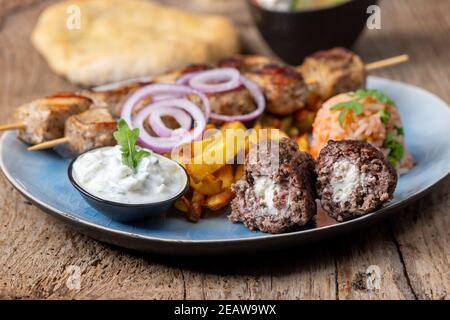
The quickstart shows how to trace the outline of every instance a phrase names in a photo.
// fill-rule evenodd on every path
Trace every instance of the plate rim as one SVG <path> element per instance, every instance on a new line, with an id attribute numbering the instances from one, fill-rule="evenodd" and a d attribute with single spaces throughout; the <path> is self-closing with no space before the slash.
<path id="1" fill-rule="evenodd" d="M 426 185 L 412 194 L 406 199 L 390 206 L 383 207 L 367 215 L 363 216 L 347 221 L 326 226 L 278 234 L 269 234 L 263 233 L 256 237 L 224 239 L 189 240 L 183 239 L 170 239 L 140 234 L 100 225 L 81 218 L 75 217 L 71 213 L 62 211 L 36 198 L 23 188 L 10 174 L 5 167 L 2 155 L 5 141 L 9 133 L 5 132 L 0 139 L 0 168 L 9 183 L 25 197 L 44 211 L 77 227 L 92 228 L 103 232 L 111 236 L 116 236 L 130 238 L 148 241 L 154 243 L 190 245 L 233 244 L 244 244 L 263 241 L 267 241 L 270 239 L 294 238 L 300 235 L 308 235 L 321 232 L 332 231 L 338 232 L 343 231 L 351 225 L 357 225 L 364 222 L 369 223 L 407 205 L 424 195 L 450 176 L 450 164 L 445 173 L 433 182 Z M 425 89 L 403 82 L 380 77 L 370 76 L 368 78 L 400 84 L 419 91 L 432 97 L 448 107 L 446 112 L 450 113 L 450 108 L 445 101 L 433 93 Z"/>

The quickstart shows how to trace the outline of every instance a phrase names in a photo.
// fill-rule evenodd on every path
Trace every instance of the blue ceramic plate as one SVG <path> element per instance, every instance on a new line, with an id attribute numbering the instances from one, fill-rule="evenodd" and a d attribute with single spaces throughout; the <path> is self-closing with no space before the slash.
<path id="1" fill-rule="evenodd" d="M 336 224 L 319 211 L 316 223 L 300 231 L 278 235 L 272 235 L 250 231 L 240 224 L 232 224 L 227 219 L 225 213 L 206 217 L 196 224 L 188 222 L 178 213 L 167 213 L 148 221 L 132 224 L 125 224 L 113 221 L 89 206 L 69 182 L 67 175 L 68 160 L 62 158 L 53 151 L 27 152 L 26 145 L 16 139 L 13 131 L 3 135 L 0 145 L 0 165 L 7 178 L 20 192 L 43 210 L 66 221 L 83 232 L 99 240 L 125 247 L 150 252 L 191 255 L 198 254 L 219 254 L 271 249 L 283 246 L 297 245 L 343 233 L 369 224 L 389 214 L 394 213 L 402 206 L 422 195 L 434 185 L 445 178 L 450 173 L 450 109 L 446 103 L 425 90 L 402 83 L 375 77 L 369 77 L 368 88 L 376 88 L 390 95 L 396 102 L 404 124 L 407 144 L 417 164 L 409 173 L 401 177 L 393 200 L 384 207 L 373 213 L 348 222 Z"/>

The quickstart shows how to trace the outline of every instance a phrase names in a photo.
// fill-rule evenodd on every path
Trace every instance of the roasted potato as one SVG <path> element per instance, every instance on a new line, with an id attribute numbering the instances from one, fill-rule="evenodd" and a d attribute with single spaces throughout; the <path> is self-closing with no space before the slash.
<path id="1" fill-rule="evenodd" d="M 235 170 L 234 179 L 235 182 L 239 180 L 242 176 L 244 172 L 244 165 L 242 164 L 238 164 L 240 165 L 236 166 Z"/>
<path id="2" fill-rule="evenodd" d="M 224 166 L 217 171 L 215 172 L 214 176 L 222 182 L 222 190 L 230 188 L 234 180 L 234 176 L 233 169 L 232 165 L 229 165 L 229 164 Z"/>
<path id="3" fill-rule="evenodd" d="M 261 128 L 259 124 L 250 131 L 248 140 L 250 143 L 257 144 L 261 141 L 270 139 L 271 140 L 279 140 L 285 137 L 288 138 L 290 137 L 284 132 L 278 129 L 272 128 Z"/>
<path id="4" fill-rule="evenodd" d="M 202 194 L 195 190 L 194 190 L 191 202 L 191 205 L 187 216 L 188 220 L 195 222 L 199 221 L 201 217 L 202 212 L 202 208 L 205 202 L 205 195 Z"/>
<path id="5" fill-rule="evenodd" d="M 190 203 L 188 199 L 184 196 L 182 197 L 176 201 L 174 207 L 178 210 L 182 212 L 187 213 L 188 212 L 190 207 Z"/>
<path id="6" fill-rule="evenodd" d="M 205 205 L 207 208 L 214 211 L 222 208 L 225 206 L 233 199 L 234 195 L 231 189 L 227 189 L 216 195 L 209 196 L 207 197 Z"/>
<path id="7" fill-rule="evenodd" d="M 196 191 L 202 194 L 207 195 L 213 195 L 221 192 L 221 191 L 223 187 L 223 181 L 216 177 L 212 175 L 207 175 L 202 181 L 198 182 L 196 182 L 192 179 L 190 179 L 190 186 Z"/>
<path id="8" fill-rule="evenodd" d="M 195 182 L 201 182 L 206 176 L 214 173 L 233 160 L 240 151 L 245 149 L 246 137 L 246 127 L 240 122 L 231 122 L 225 124 L 217 134 L 215 134 L 207 144 L 202 146 L 203 153 L 196 154 L 190 163 L 186 164 L 186 169 Z"/>
<path id="9" fill-rule="evenodd" d="M 305 133 L 304 134 L 296 138 L 296 141 L 298 145 L 300 150 L 305 152 L 309 152 L 309 140 L 308 135 L 309 134 Z"/>

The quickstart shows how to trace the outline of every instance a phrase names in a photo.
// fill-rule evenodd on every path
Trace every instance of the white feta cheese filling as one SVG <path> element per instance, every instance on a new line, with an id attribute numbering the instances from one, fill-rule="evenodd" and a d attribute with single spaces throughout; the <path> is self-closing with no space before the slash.
<path id="1" fill-rule="evenodd" d="M 268 177 L 262 176 L 255 179 L 255 194 L 260 198 L 262 203 L 265 207 L 264 213 L 271 215 L 275 215 L 279 213 L 279 209 L 275 208 L 273 199 L 276 188 L 274 181 Z"/>
<path id="2" fill-rule="evenodd" d="M 334 202 L 343 202 L 349 199 L 354 190 L 364 184 L 365 175 L 361 174 L 357 166 L 353 163 L 347 159 L 343 159 L 334 163 L 333 168 L 332 174 L 330 182 L 332 190 L 333 196 L 332 198 Z"/>

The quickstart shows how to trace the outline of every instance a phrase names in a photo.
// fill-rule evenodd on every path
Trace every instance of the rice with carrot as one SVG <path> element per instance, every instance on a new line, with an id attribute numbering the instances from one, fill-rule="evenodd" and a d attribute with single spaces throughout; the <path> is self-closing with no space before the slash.
<path id="1" fill-rule="evenodd" d="M 311 152 L 314 157 L 318 156 L 322 148 L 326 145 L 329 140 L 362 140 L 370 143 L 382 151 L 397 171 L 399 175 L 405 173 L 415 165 L 411 155 L 408 151 L 404 142 L 404 131 L 399 114 L 393 101 L 388 97 L 382 93 L 376 90 L 358 90 L 358 91 L 338 95 L 326 101 L 318 112 L 313 125 L 313 134 L 311 148 Z"/>

